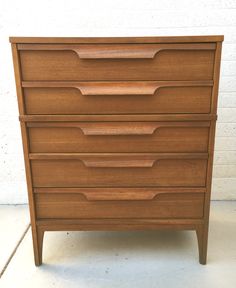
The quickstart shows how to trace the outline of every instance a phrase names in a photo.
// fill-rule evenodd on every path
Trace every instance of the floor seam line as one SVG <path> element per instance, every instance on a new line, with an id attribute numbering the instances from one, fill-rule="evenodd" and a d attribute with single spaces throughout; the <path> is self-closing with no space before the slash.
<path id="1" fill-rule="evenodd" d="M 31 226 L 30 223 L 29 223 L 21 236 L 12 252 L 10 255 L 3 268 L 0 272 L 0 278 L 2 277 L 7 268 L 15 254 L 18 248 L 22 242 L 26 235 L 29 230 L 30 226 Z"/>

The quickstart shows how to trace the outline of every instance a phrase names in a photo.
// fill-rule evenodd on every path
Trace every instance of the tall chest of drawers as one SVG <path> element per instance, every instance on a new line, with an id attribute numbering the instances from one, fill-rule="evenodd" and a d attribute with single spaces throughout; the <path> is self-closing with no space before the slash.
<path id="1" fill-rule="evenodd" d="M 221 50 L 223 36 L 188 36 L 184 37 L 100 38 L 44 38 L 10 37 L 12 48 L 23 144 L 35 259 L 35 264 L 40 266 L 41 262 L 44 231 L 81 230 L 130 230 L 171 229 L 194 230 L 198 238 L 199 260 L 201 264 L 206 264 L 209 212 L 216 116 Z"/>

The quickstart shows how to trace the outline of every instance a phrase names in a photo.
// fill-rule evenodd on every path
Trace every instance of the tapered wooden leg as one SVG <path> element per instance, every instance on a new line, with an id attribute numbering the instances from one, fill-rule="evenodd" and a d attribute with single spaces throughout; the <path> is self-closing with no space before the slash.
<path id="1" fill-rule="evenodd" d="M 207 261 L 207 251 L 208 233 L 208 225 L 200 225 L 196 230 L 197 238 L 198 242 L 199 256 L 199 263 L 205 265 Z"/>
<path id="2" fill-rule="evenodd" d="M 36 228 L 34 232 L 32 228 L 33 241 L 34 251 L 34 256 L 35 264 L 36 266 L 40 266 L 42 263 L 42 256 L 43 244 L 44 230 L 40 228 Z"/>

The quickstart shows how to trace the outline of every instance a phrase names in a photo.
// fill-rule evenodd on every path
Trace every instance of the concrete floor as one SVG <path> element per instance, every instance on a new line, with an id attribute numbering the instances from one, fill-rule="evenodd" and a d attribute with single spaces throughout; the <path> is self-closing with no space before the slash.
<path id="1" fill-rule="evenodd" d="M 143 232 L 49 232 L 45 234 L 44 247 L 44 264 L 38 268 L 34 267 L 31 234 L 30 230 L 22 237 L 27 227 L 28 219 L 27 207 L 21 206 L 0 206 L 0 226 L 1 236 L 0 255 L 1 263 L 7 260 L 6 253 L 10 255 L 14 249 L 13 240 L 18 247 L 2 276 L 0 283 L 0 288 L 13 287 L 23 288 L 32 287 L 59 287 L 101 288 L 112 287 L 140 287 L 144 288 L 161 287 L 169 287 L 236 288 L 236 201 L 218 202 L 212 202 L 209 239 L 208 264 L 204 266 L 198 264 L 198 258 L 197 243 L 195 233 L 187 231 L 181 232 L 165 231 Z M 8 217 L 14 211 L 14 221 Z M 2 243 L 2 234 L 5 239 Z M 21 229 L 22 235 L 18 234 Z M 0 268 L 4 267 L 2 263 Z"/>
<path id="2" fill-rule="evenodd" d="M 10 259 L 9 259 L 14 252 L 14 250 L 17 246 L 22 236 L 28 227 L 30 222 L 29 217 L 28 206 L 24 205 L 0 205 L 0 276 L 3 271 L 5 266 Z"/>

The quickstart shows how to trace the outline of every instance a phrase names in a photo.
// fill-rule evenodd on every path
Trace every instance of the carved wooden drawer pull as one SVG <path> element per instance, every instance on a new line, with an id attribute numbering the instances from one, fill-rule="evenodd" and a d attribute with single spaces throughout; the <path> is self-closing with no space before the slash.
<path id="1" fill-rule="evenodd" d="M 88 82 L 74 82 L 70 81 L 52 82 L 43 81 L 35 82 L 26 82 L 22 82 L 22 86 L 28 88 L 32 87 L 37 88 L 43 87 L 48 88 L 76 88 L 82 95 L 87 96 L 91 96 L 118 95 L 122 96 L 129 95 L 142 95 L 151 96 L 155 94 L 159 89 L 167 87 L 199 87 L 212 86 L 214 81 L 128 81 L 130 82 L 122 81 L 114 81 L 108 82 L 102 81 L 98 82 L 94 81 Z"/>
<path id="2" fill-rule="evenodd" d="M 204 188 L 178 188 L 172 189 L 164 188 L 166 189 L 156 188 L 104 188 L 46 188 L 35 188 L 33 193 L 42 194 L 46 194 L 57 193 L 58 195 L 67 193 L 80 194 L 84 196 L 88 201 L 126 201 L 151 200 L 155 199 L 156 200 L 163 195 L 169 194 L 170 195 L 174 195 L 180 193 L 185 194 L 193 193 L 204 194 L 207 190 Z"/>
<path id="3" fill-rule="evenodd" d="M 111 45 L 107 44 L 95 45 L 51 45 L 37 44 L 39 45 L 22 44 L 18 45 L 18 49 L 23 50 L 27 50 L 66 51 L 73 51 L 77 54 L 80 59 L 152 59 L 161 51 L 167 50 L 171 51 L 180 50 L 214 50 L 216 46 L 214 43 L 191 43 L 187 44 L 137 44 L 115 44 Z"/>
<path id="4" fill-rule="evenodd" d="M 49 127 L 53 128 L 58 127 L 78 128 L 82 131 L 84 135 L 98 136 L 98 135 L 102 136 L 111 135 L 150 135 L 154 134 L 157 129 L 168 127 L 209 127 L 211 123 L 207 122 L 157 122 L 101 122 L 64 122 L 60 123 L 54 122 L 44 122 L 46 123 L 40 122 L 30 122 L 26 124 L 29 127 Z"/>
<path id="5" fill-rule="evenodd" d="M 154 163 L 157 160 L 153 159 L 137 159 L 119 160 L 106 159 L 108 160 L 103 159 L 99 160 L 101 159 L 92 160 L 94 159 L 83 159 L 82 161 L 86 167 L 97 167 L 97 168 L 101 167 L 106 168 L 117 168 L 121 167 L 138 168 L 148 168 L 152 167 Z"/>

